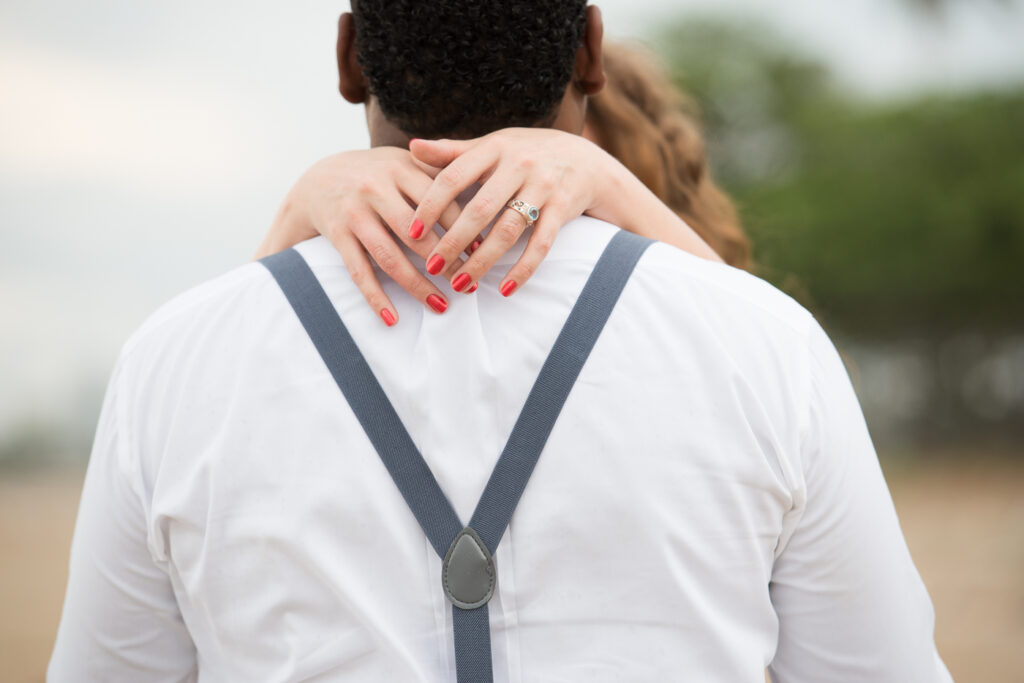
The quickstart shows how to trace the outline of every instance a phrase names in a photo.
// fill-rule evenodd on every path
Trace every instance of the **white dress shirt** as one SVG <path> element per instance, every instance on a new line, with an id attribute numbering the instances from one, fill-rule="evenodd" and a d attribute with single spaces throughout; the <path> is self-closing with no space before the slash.
<path id="1" fill-rule="evenodd" d="M 854 393 L 835 349 L 809 313 L 754 276 L 657 244 L 643 256 L 570 396 L 496 554 L 497 592 L 489 604 L 495 681 L 763 681 L 766 666 L 776 681 L 949 681 L 933 641 L 933 608 L 908 552 Z M 72 549 L 69 585 L 49 675 L 50 681 L 455 681 L 451 611 L 441 588 L 440 563 L 273 278 L 254 262 L 181 295 L 155 313 L 127 343 L 111 379 L 90 462 Z M 509 252 L 473 295 L 451 294 L 448 312 L 437 316 L 387 281 L 401 321 L 388 329 L 365 303 L 333 248 L 321 237 L 298 246 L 325 288 L 461 519 L 468 520 L 525 398 L 578 293 L 615 227 L 583 217 L 566 226 L 531 282 L 506 300 L 495 290 L 523 244 Z"/>

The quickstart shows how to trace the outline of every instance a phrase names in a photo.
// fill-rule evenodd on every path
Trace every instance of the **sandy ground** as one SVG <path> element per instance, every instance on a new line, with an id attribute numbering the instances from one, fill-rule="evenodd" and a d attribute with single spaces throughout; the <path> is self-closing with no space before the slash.
<path id="1" fill-rule="evenodd" d="M 920 460 L 886 467 L 889 481 L 909 546 L 933 598 L 937 616 L 936 636 L 940 652 L 957 681 L 964 683 L 1024 683 L 1024 457 L 1012 461 L 961 457 L 921 466 Z M 42 682 L 60 613 L 67 568 L 67 556 L 82 479 L 82 472 L 41 472 L 21 474 L 0 473 L 0 681 L 7 683 Z"/>

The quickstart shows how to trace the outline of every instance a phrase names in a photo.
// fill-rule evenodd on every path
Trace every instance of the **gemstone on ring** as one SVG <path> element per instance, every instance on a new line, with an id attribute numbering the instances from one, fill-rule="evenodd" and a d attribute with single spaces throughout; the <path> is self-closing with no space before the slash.
<path id="1" fill-rule="evenodd" d="M 517 198 L 507 201 L 506 207 L 514 210 L 521 214 L 527 222 L 527 227 L 532 226 L 539 217 L 539 208 Z"/>

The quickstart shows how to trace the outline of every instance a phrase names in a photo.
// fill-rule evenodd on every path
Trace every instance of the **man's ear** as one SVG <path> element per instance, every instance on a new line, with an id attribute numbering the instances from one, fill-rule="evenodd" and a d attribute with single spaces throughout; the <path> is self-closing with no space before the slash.
<path id="1" fill-rule="evenodd" d="M 603 66 L 603 20 L 599 8 L 590 4 L 586 9 L 586 24 L 582 43 L 577 53 L 574 71 L 574 79 L 577 85 L 585 95 L 590 96 L 595 95 L 603 89 L 606 83 L 606 77 Z"/>
<path id="2" fill-rule="evenodd" d="M 368 91 L 368 84 L 357 59 L 356 38 L 356 30 L 354 18 L 351 13 L 347 12 L 340 16 L 338 25 L 337 52 L 337 62 L 339 77 L 339 91 L 343 98 L 352 104 L 360 104 L 366 102 Z"/>

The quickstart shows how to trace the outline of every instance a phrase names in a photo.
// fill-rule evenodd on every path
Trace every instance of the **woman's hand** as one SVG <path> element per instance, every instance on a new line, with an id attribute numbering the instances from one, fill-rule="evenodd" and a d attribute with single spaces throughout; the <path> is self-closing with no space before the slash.
<path id="1" fill-rule="evenodd" d="M 428 271 L 450 271 L 453 288 L 460 292 L 472 287 L 519 238 L 528 224 L 518 211 L 504 209 L 510 199 L 518 198 L 541 209 L 523 254 L 503 278 L 498 290 L 507 297 L 528 280 L 551 248 L 560 226 L 583 214 L 606 220 L 630 231 L 672 244 L 706 259 L 721 260 L 709 246 L 621 164 L 602 149 L 582 137 L 550 129 L 504 129 L 474 140 L 413 140 L 409 147 L 414 159 L 441 170 L 418 204 L 410 234 L 415 237 L 424 225 L 432 225 L 455 206 L 457 196 L 476 181 L 483 185 L 427 255 Z M 463 265 L 453 271 L 451 264 L 466 250 L 470 255 Z M 481 243 L 477 237 L 494 218 L 499 217 Z"/>
<path id="2" fill-rule="evenodd" d="M 368 302 L 389 327 L 397 322 L 397 311 L 381 287 L 371 263 L 370 258 L 403 288 L 437 313 L 443 313 L 448 305 L 446 297 L 411 264 L 393 236 L 397 236 L 423 258 L 433 251 L 439 238 L 431 229 L 415 240 L 409 238 L 409 226 L 413 220 L 413 207 L 408 203 L 422 197 L 431 186 L 432 176 L 413 160 L 408 151 L 392 147 L 378 147 L 370 150 L 347 152 L 327 157 L 310 168 L 289 192 L 256 255 L 259 259 L 322 233 L 341 254 L 350 275 Z M 434 220 L 445 226 L 453 225 L 458 215 L 458 206 L 453 206 L 438 213 Z M 451 258 L 446 277 L 460 267 L 463 262 L 456 256 Z"/>
<path id="3" fill-rule="evenodd" d="M 410 294 L 440 314 L 447 309 L 447 298 L 406 259 L 394 236 L 427 261 L 428 271 L 449 278 L 455 291 L 469 293 L 526 229 L 526 220 L 518 212 L 504 209 L 507 200 L 518 197 L 542 209 L 524 253 L 499 284 L 500 292 L 507 297 L 528 280 L 548 252 L 560 226 L 584 213 L 644 236 L 663 241 L 707 259 L 720 260 L 707 244 L 613 157 L 580 136 L 548 129 L 505 129 L 471 141 L 412 141 L 411 152 L 392 147 L 342 153 L 323 159 L 307 171 L 288 194 L 257 254 L 257 259 L 323 233 L 339 252 L 366 300 L 389 326 L 397 322 L 397 311 L 383 291 L 371 265 L 371 259 Z M 483 185 L 462 211 L 454 199 L 477 181 Z M 440 223 L 447 231 L 441 238 L 430 226 Z M 498 216 L 489 234 L 480 242 L 481 232 Z"/>

